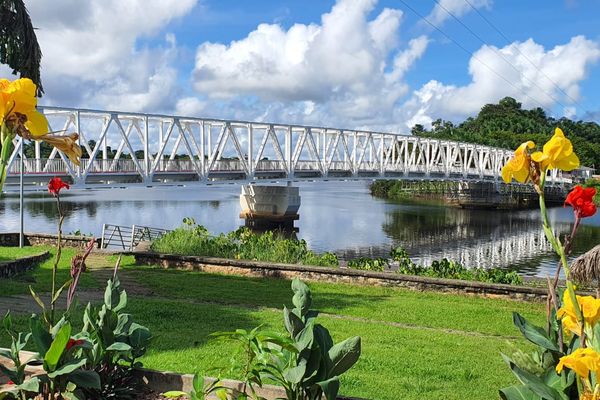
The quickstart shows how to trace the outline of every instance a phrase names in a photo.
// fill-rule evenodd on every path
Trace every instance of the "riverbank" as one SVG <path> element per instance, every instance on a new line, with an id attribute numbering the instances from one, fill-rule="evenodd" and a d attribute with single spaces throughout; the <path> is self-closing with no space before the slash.
<path id="1" fill-rule="evenodd" d="M 415 200 L 431 203 L 469 209 L 495 209 L 510 210 L 534 208 L 538 207 L 538 195 L 530 185 L 495 183 L 497 182 L 470 182 L 427 180 L 378 180 L 371 183 L 369 187 L 372 196 L 398 201 Z M 557 187 L 547 187 L 546 192 L 547 205 L 563 204 L 566 194 L 565 189 Z"/>

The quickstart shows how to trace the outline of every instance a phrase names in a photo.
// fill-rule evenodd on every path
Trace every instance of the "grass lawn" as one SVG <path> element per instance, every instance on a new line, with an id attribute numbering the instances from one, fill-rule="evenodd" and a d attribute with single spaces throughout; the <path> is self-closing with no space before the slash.
<path id="1" fill-rule="evenodd" d="M 357 365 L 342 377 L 341 393 L 375 400 L 418 399 L 498 399 L 498 389 L 516 381 L 498 354 L 509 349 L 509 342 L 525 347 L 525 342 L 512 324 L 511 314 L 514 309 L 539 324 L 545 316 L 543 304 L 380 287 L 308 282 L 313 294 L 313 307 L 323 312 L 318 320 L 330 330 L 336 341 L 355 335 L 361 336 L 363 341 L 362 356 Z M 143 298 L 131 296 L 128 310 L 137 321 L 149 327 L 155 336 L 153 345 L 142 361 L 149 368 L 191 373 L 199 371 L 211 375 L 217 374 L 212 368 L 229 366 L 232 357 L 239 356 L 231 343 L 212 340 L 207 336 L 212 332 L 233 330 L 237 328 L 250 329 L 259 325 L 283 331 L 281 307 L 291 303 L 290 282 L 285 280 L 248 278 L 135 266 L 130 257 L 123 259 L 123 273 L 154 291 L 155 296 Z M 31 275 L 43 283 L 42 275 L 49 273 L 48 267 L 42 266 Z M 0 333 L 0 346 L 7 346 L 6 335 Z M 25 327 L 26 318 L 18 318 L 18 323 Z M 236 377 L 237 371 L 229 371 L 227 377 Z"/>
<path id="2" fill-rule="evenodd" d="M 24 248 L 10 247 L 0 247 L 0 261 L 13 260 L 17 258 L 40 253 L 47 250 L 50 251 L 51 256 L 41 263 L 31 271 L 10 279 L 0 279 L 0 296 L 7 296 L 25 294 L 29 294 L 29 284 L 39 293 L 51 291 L 51 273 L 55 258 L 55 248 L 51 246 L 29 246 Z M 70 278 L 70 259 L 76 254 L 77 250 L 70 248 L 63 248 L 58 270 L 57 275 L 57 282 L 59 286 Z M 84 274 L 80 282 L 80 287 L 85 288 L 94 288 L 99 286 L 96 280 L 89 274 Z"/>

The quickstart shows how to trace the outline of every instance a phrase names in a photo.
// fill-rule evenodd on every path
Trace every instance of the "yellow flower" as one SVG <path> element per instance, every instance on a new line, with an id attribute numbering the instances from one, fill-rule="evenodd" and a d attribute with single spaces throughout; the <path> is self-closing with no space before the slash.
<path id="1" fill-rule="evenodd" d="M 543 147 L 543 152 L 538 151 L 532 154 L 531 157 L 535 162 L 539 163 L 542 171 L 556 168 L 565 171 L 570 171 L 578 168 L 580 164 L 577 156 L 573 151 L 573 147 L 570 141 L 564 135 L 563 131 L 557 127 L 554 135 Z"/>
<path id="2" fill-rule="evenodd" d="M 28 78 L 22 78 L 11 82 L 6 79 L 0 79 L 0 124 L 5 125 L 9 128 L 13 136 L 8 138 L 11 141 L 15 133 L 26 139 L 31 140 L 44 141 L 55 147 L 67 155 L 67 156 L 74 164 L 79 165 L 82 151 L 77 142 L 79 136 L 75 133 L 64 135 L 54 135 L 48 132 L 48 122 L 45 116 L 41 113 L 37 111 L 36 85 Z"/>
<path id="3" fill-rule="evenodd" d="M 557 311 L 557 317 L 562 319 L 563 327 L 577 335 L 581 335 L 581 321 L 578 321 L 574 305 L 568 292 L 566 290 L 563 295 L 563 306 Z M 585 322 L 588 326 L 593 327 L 600 319 L 600 299 L 597 299 L 591 296 L 576 296 L 580 308 Z"/>
<path id="4" fill-rule="evenodd" d="M 572 370 L 580 377 L 588 380 L 590 371 L 598 373 L 600 370 L 600 355 L 594 350 L 590 348 L 577 348 L 575 351 L 568 355 L 561 357 L 557 366 L 556 367 L 556 371 L 560 374 L 565 367 L 566 367 Z"/>
<path id="5" fill-rule="evenodd" d="M 36 86 L 29 78 L 22 78 L 11 82 L 5 79 L 0 79 L 0 118 L 2 123 L 9 123 L 12 127 L 16 128 L 21 125 L 25 127 L 31 136 L 35 137 L 43 135 L 48 132 L 48 123 L 44 115 L 40 113 L 36 110 L 37 100 L 36 95 Z"/>
<path id="6" fill-rule="evenodd" d="M 510 183 L 513 178 L 519 182 L 524 183 L 529 180 L 531 171 L 531 159 L 528 152 L 528 149 L 532 149 L 535 145 L 533 141 L 528 141 L 521 144 L 516 150 L 513 156 L 502 169 L 502 178 L 506 183 Z"/>

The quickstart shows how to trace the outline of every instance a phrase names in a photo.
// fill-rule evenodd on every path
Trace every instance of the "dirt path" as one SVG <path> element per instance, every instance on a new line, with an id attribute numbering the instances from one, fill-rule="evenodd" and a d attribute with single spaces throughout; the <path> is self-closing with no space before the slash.
<path id="1" fill-rule="evenodd" d="M 105 284 L 113 276 L 114 266 L 108 259 L 107 254 L 99 253 L 93 253 L 87 258 L 86 264 L 89 272 L 98 283 L 98 289 L 77 290 L 77 298 L 80 304 L 95 303 L 101 303 L 103 300 Z M 18 296 L 0 297 L 0 316 L 4 316 L 9 309 L 12 314 L 28 314 L 40 312 L 40 307 L 30 295 L 16 295 Z M 152 290 L 139 283 L 139 281 L 132 276 L 133 272 L 120 269 L 118 273 L 122 286 L 130 296 L 139 297 L 149 297 L 154 294 Z M 66 309 L 66 291 L 64 291 L 57 303 L 57 309 Z M 38 293 L 46 305 L 50 303 L 50 293 Z"/>

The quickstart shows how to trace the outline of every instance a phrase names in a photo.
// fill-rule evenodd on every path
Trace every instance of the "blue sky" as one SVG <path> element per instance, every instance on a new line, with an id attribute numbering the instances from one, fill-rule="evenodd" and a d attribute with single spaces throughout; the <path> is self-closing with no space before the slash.
<path id="1" fill-rule="evenodd" d="M 542 106 L 550 115 L 600 120 L 600 34 L 597 23 L 600 7 L 598 0 L 532 1 L 452 0 L 426 1 L 418 0 L 256 1 L 208 0 L 113 0 L 81 2 L 76 0 L 26 0 L 44 52 L 43 77 L 47 94 L 41 103 L 57 105 L 253 120 L 263 120 L 407 132 L 412 125 L 442 118 L 458 121 L 475 114 L 486 103 L 511 95 L 529 107 Z M 407 5 L 429 20 L 453 40 L 423 22 Z M 510 41 L 491 28 L 480 13 L 502 31 Z M 441 9 L 440 4 L 457 17 L 458 21 Z"/>

